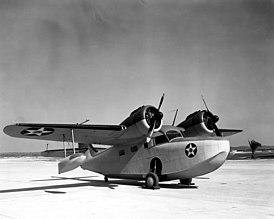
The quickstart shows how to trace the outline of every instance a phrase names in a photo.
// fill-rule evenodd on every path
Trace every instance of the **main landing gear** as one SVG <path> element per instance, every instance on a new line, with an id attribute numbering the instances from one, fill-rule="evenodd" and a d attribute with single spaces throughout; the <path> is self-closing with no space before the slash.
<path id="1" fill-rule="evenodd" d="M 156 157 L 152 159 L 150 163 L 150 171 L 148 173 L 145 178 L 145 184 L 144 188 L 151 189 L 158 189 L 160 188 L 159 183 L 159 176 L 161 176 L 162 168 L 162 164 L 161 160 L 157 157 Z"/>
<path id="2" fill-rule="evenodd" d="M 150 189 L 160 189 L 159 183 L 159 179 L 157 175 L 158 174 L 152 173 L 154 172 L 150 172 L 146 175 L 145 182 L 145 188 Z"/>

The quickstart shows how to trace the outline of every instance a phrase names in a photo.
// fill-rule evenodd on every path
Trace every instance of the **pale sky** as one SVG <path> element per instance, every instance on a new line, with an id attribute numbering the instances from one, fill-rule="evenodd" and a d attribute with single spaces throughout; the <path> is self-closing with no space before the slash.
<path id="1" fill-rule="evenodd" d="M 200 95 L 203 94 L 211 111 L 219 116 L 220 120 L 217 124 L 219 128 L 227 128 L 244 129 L 243 133 L 231 137 L 232 146 L 247 145 L 247 139 L 255 139 L 265 145 L 274 145 L 274 61 L 274 21 L 273 0 L 139 0 L 84 0 L 80 1 L 68 0 L 0 0 L 0 122 L 1 126 L 0 141 L 0 152 L 13 151 L 40 151 L 45 149 L 47 142 L 52 147 L 63 147 L 60 143 L 11 138 L 5 135 L 2 130 L 6 125 L 19 122 L 56 123 L 78 123 L 90 118 L 90 124 L 119 124 L 133 109 L 146 104 L 158 105 L 162 93 L 166 94 L 162 108 L 165 124 L 171 124 L 175 109 L 179 109 L 177 124 L 184 120 L 187 115 L 199 109 L 205 109 Z"/>

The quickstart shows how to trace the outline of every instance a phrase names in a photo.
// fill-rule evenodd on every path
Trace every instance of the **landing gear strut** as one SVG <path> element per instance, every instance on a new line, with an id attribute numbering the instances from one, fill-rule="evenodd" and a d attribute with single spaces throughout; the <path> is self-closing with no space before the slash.
<path id="1" fill-rule="evenodd" d="M 159 180 L 158 176 L 154 173 L 153 172 L 149 172 L 146 177 L 145 182 L 145 188 L 150 189 L 160 189 L 159 184 L 158 186 Z"/>

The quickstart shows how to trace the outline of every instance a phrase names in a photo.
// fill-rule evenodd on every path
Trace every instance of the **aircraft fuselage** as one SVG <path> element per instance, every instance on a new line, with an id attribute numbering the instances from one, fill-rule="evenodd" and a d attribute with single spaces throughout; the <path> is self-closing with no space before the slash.
<path id="1" fill-rule="evenodd" d="M 171 142 L 160 144 L 156 146 L 146 148 L 143 144 L 129 147 L 130 146 L 118 146 L 112 147 L 105 151 L 94 156 L 87 156 L 87 158 L 81 167 L 88 170 L 102 174 L 110 178 L 122 178 L 144 180 L 148 172 L 152 172 L 156 173 L 161 181 L 168 180 L 191 178 L 209 173 L 217 169 L 225 162 L 230 150 L 230 145 L 228 140 L 217 137 L 204 139 L 200 138 L 176 138 Z"/>

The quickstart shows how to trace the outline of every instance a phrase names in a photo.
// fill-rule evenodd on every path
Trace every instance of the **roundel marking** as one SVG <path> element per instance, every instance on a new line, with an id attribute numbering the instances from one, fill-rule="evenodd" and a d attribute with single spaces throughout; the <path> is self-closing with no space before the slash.
<path id="1" fill-rule="evenodd" d="M 197 146 L 193 143 L 188 144 L 185 148 L 185 151 L 186 155 L 190 158 L 194 157 L 197 153 Z"/>
<path id="2" fill-rule="evenodd" d="M 52 128 L 47 128 L 41 127 L 39 128 L 29 128 L 22 131 L 21 134 L 25 136 L 40 136 L 52 134 L 54 131 L 54 129 Z"/>

